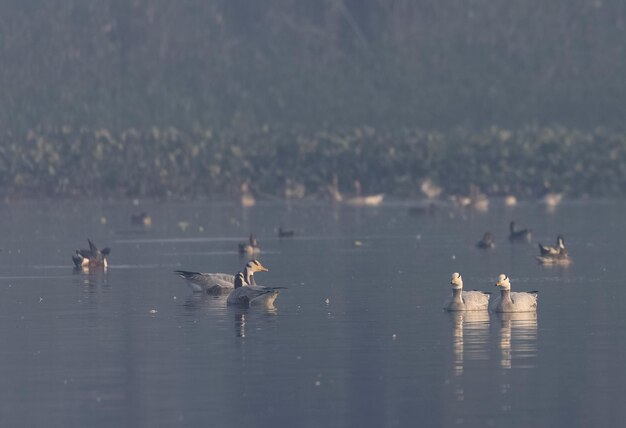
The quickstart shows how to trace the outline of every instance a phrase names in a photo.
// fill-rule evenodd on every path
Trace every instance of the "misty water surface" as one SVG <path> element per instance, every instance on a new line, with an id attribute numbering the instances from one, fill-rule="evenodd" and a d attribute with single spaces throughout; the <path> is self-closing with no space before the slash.
<path id="1" fill-rule="evenodd" d="M 487 214 L 444 207 L 432 215 L 408 216 L 407 204 L 389 204 L 376 208 L 330 208 L 327 204 L 259 205 L 247 211 L 233 204 L 151 203 L 20 203 L 0 206 L 0 379 L 0 422 L 1 426 L 96 427 L 125 426 L 487 426 L 617 426 L 626 416 L 621 402 L 626 392 L 626 315 L 626 289 L 623 278 L 625 231 L 622 202 L 568 202 L 550 214 L 542 205 L 526 203 L 511 210 L 495 200 Z M 172 271 L 178 269 L 234 273 L 244 265 L 235 248 L 252 231 L 263 246 L 259 258 L 271 271 L 257 275 L 260 284 L 290 287 L 279 296 L 275 310 L 226 308 L 225 299 L 193 294 Z M 450 292 L 449 278 L 454 270 L 462 273 L 466 289 L 494 290 L 495 277 L 501 272 L 511 276 L 513 290 L 540 290 L 538 314 L 445 313 L 440 307 Z M 105 273 L 73 272 L 70 256 L 77 247 L 84 247 L 89 236 L 101 247 L 111 246 L 110 269 Z M 574 261 L 568 268 L 542 267 L 535 262 L 536 241 L 551 243 L 562 232 Z M 512 245 L 506 240 L 510 219 L 534 230 L 532 245 Z M 129 225 L 131 214 L 146 210 L 153 216 L 154 225 L 146 230 Z M 486 252 L 474 247 L 486 229 L 495 233 L 497 248 Z M 276 228 L 295 228 L 296 238 L 278 240 Z"/>

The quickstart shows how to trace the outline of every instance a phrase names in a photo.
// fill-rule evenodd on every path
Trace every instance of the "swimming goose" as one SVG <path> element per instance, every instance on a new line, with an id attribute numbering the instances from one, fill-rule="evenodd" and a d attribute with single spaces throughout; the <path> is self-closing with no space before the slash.
<path id="1" fill-rule="evenodd" d="M 249 285 L 246 281 L 242 272 L 239 272 L 234 279 L 234 288 L 227 297 L 227 305 L 236 305 L 246 307 L 253 306 L 261 306 L 272 307 L 274 302 L 278 296 L 280 289 L 284 289 L 286 287 L 269 287 L 254 285 Z"/>
<path id="2" fill-rule="evenodd" d="M 484 249 L 488 249 L 496 247 L 495 246 L 494 237 L 490 232 L 486 232 L 481 240 L 476 244 L 478 248 Z"/>
<path id="3" fill-rule="evenodd" d="M 537 307 L 537 291 L 525 292 L 511 292 L 511 286 L 509 278 L 505 274 L 500 274 L 497 283 L 494 285 L 501 288 L 500 296 L 496 296 L 492 302 L 491 310 L 495 312 L 529 312 L 536 311 Z"/>
<path id="4" fill-rule="evenodd" d="M 110 248 L 105 248 L 99 251 L 92 241 L 88 239 L 89 249 L 77 249 L 72 257 L 73 262 L 76 268 L 81 268 L 85 269 L 94 268 L 102 268 L 106 269 L 108 266 L 108 262 L 107 258 L 110 253 Z"/>
<path id="5" fill-rule="evenodd" d="M 444 310 L 451 311 L 464 311 L 487 310 L 490 297 L 490 293 L 483 292 L 474 290 L 470 291 L 463 291 L 463 283 L 461 275 L 458 272 L 453 273 L 451 278 L 452 290 L 452 296 L 444 304 Z"/>
<path id="6" fill-rule="evenodd" d="M 513 242 L 530 242 L 532 237 L 532 233 L 531 229 L 516 230 L 516 225 L 514 221 L 510 221 L 510 231 L 509 240 Z"/>
<path id="7" fill-rule="evenodd" d="M 260 253 L 260 247 L 256 238 L 252 233 L 249 237 L 249 243 L 238 243 L 239 255 L 252 255 Z"/>
<path id="8" fill-rule="evenodd" d="M 233 289 L 235 276 L 223 273 L 206 273 L 177 270 L 175 273 L 185 280 L 193 292 L 205 292 L 211 294 L 220 294 Z M 268 270 L 257 260 L 250 260 L 245 266 L 243 272 L 247 284 L 257 285 L 254 276 L 254 272 L 267 272 Z"/>
<path id="9" fill-rule="evenodd" d="M 538 244 L 541 256 L 552 255 L 559 255 L 565 249 L 564 240 L 560 234 L 557 238 L 556 246 L 552 247 L 553 246 L 545 246 L 540 243 Z"/>

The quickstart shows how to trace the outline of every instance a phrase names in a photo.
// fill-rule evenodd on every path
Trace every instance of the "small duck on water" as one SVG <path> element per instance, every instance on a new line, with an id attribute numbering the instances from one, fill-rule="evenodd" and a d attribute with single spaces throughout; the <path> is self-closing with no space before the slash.
<path id="1" fill-rule="evenodd" d="M 485 249 L 490 249 L 495 247 L 495 243 L 493 234 L 490 232 L 486 232 L 481 240 L 476 244 L 478 248 Z"/>
<path id="2" fill-rule="evenodd" d="M 227 297 L 227 305 L 234 305 L 243 307 L 258 306 L 273 307 L 273 304 L 279 294 L 279 290 L 287 288 L 285 287 L 268 287 L 248 284 L 246 281 L 243 273 L 239 272 L 234 279 L 234 288 Z"/>
<path id="3" fill-rule="evenodd" d="M 260 253 L 260 247 L 256 238 L 252 233 L 249 237 L 249 243 L 238 243 L 238 250 L 240 255 L 249 255 L 249 256 Z"/>
<path id="4" fill-rule="evenodd" d="M 491 293 L 473 290 L 471 291 L 463 291 L 463 281 L 461 275 L 457 272 L 452 274 L 450 285 L 452 285 L 452 296 L 444 304 L 444 310 L 451 311 L 468 311 L 487 310 Z"/>
<path id="5" fill-rule="evenodd" d="M 107 258 L 110 253 L 110 248 L 106 247 L 100 251 L 90 239 L 88 239 L 89 249 L 77 249 L 72 257 L 75 268 L 80 269 L 88 270 L 91 268 L 101 268 L 106 270 L 108 266 L 108 262 Z"/>
<path id="6" fill-rule="evenodd" d="M 516 228 L 516 224 L 513 220 L 510 223 L 510 229 L 509 240 L 512 242 L 530 242 L 532 238 L 532 233 L 531 229 L 527 229 L 517 230 Z"/>

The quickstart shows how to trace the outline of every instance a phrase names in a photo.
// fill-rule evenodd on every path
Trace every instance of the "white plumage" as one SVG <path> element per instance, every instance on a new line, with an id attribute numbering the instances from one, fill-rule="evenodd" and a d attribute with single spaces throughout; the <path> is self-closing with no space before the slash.
<path id="1" fill-rule="evenodd" d="M 444 309 L 450 311 L 472 311 L 487 310 L 490 297 L 489 293 L 478 291 L 463 291 L 463 283 L 461 275 L 456 272 L 452 274 L 451 282 L 452 286 L 452 295 L 444 304 Z"/>
<path id="2" fill-rule="evenodd" d="M 537 310 L 537 299 L 538 301 L 537 291 L 527 292 L 511 292 L 511 287 L 509 278 L 505 275 L 501 274 L 498 279 L 498 281 L 495 285 L 501 288 L 500 295 L 495 297 L 492 302 L 491 310 L 495 312 L 531 312 Z"/>

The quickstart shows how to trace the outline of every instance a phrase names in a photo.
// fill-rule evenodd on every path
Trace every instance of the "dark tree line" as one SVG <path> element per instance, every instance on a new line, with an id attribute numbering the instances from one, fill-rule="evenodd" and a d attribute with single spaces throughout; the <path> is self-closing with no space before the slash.
<path id="1" fill-rule="evenodd" d="M 626 112 L 626 3 L 621 0 L 528 0 L 523 2 L 414 0 L 180 0 L 5 0 L 0 3 L 0 125 L 6 129 L 25 129 L 36 125 L 104 127 L 110 129 L 173 125 L 185 129 L 208 126 L 255 127 L 276 123 L 313 128 L 370 125 L 380 127 L 404 126 L 430 128 L 461 126 L 478 128 L 495 124 L 514 127 L 526 124 L 560 124 L 579 127 L 605 126 L 620 127 Z"/>

